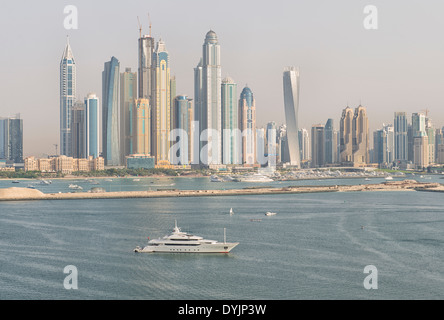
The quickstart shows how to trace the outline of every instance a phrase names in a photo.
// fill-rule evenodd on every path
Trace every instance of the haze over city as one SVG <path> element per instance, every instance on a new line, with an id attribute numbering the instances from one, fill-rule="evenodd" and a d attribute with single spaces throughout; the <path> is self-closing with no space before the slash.
<path id="1" fill-rule="evenodd" d="M 379 24 L 377 30 L 366 30 L 363 26 L 365 1 L 231 1 L 191 1 L 95 1 L 50 1 L 25 3 L 5 2 L 0 3 L 0 23 L 4 48 L 0 53 L 0 59 L 3 63 L 3 76 L 0 81 L 2 103 L 0 109 L 0 116 L 8 116 L 20 113 L 24 123 L 24 156 L 55 153 L 54 144 L 59 143 L 59 110 L 60 106 L 59 77 L 59 65 L 68 34 L 77 65 L 77 99 L 82 100 L 90 91 L 102 96 L 102 74 L 104 63 L 114 56 L 120 60 L 122 72 L 126 66 L 137 72 L 138 16 L 142 25 L 142 34 L 148 33 L 151 20 L 153 38 L 164 40 L 170 56 L 171 75 L 176 76 L 177 93 L 194 97 L 193 70 L 202 55 L 202 45 L 206 33 L 211 29 L 217 33 L 221 49 L 222 77 L 230 76 L 238 84 L 239 92 L 247 83 L 256 98 L 258 127 L 270 122 L 285 123 L 282 82 L 282 70 L 290 65 L 299 67 L 301 88 L 299 114 L 299 127 L 309 129 L 313 124 L 326 122 L 328 118 L 333 118 L 338 129 L 342 109 L 348 106 L 355 107 L 361 104 L 367 108 L 371 133 L 386 123 L 393 123 L 393 112 L 404 111 L 409 114 L 427 109 L 435 127 L 444 125 L 444 113 L 442 102 L 444 44 L 436 40 L 437 31 L 444 27 L 441 17 L 444 4 L 435 2 L 426 5 L 418 1 L 371 1 L 378 8 Z M 63 23 L 65 16 L 63 10 L 66 5 L 75 5 L 78 9 L 79 25 L 77 30 L 65 30 Z"/>

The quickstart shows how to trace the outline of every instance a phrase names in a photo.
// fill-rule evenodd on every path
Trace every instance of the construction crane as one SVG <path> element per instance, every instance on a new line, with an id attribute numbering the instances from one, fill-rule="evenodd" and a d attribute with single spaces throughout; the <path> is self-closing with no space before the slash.
<path id="1" fill-rule="evenodd" d="M 141 26 L 139 18 L 137 15 L 138 23 L 139 31 L 140 39 L 142 36 L 142 24 Z"/>
<path id="2" fill-rule="evenodd" d="M 151 21 L 149 13 L 148 13 L 149 27 L 149 35 L 151 38 Z"/>
<path id="3" fill-rule="evenodd" d="M 428 116 L 429 109 L 427 108 L 423 110 L 420 111 L 423 112 L 424 112 L 426 117 Z"/>

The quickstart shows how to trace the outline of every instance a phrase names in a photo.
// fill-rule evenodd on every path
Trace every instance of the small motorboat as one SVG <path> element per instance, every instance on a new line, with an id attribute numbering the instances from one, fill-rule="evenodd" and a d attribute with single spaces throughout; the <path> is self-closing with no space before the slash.
<path id="1" fill-rule="evenodd" d="M 232 208 L 230 208 L 230 215 L 231 217 L 234 213 Z"/>
<path id="2" fill-rule="evenodd" d="M 277 214 L 278 213 L 272 212 L 266 212 L 265 215 L 268 216 L 273 216 Z"/>

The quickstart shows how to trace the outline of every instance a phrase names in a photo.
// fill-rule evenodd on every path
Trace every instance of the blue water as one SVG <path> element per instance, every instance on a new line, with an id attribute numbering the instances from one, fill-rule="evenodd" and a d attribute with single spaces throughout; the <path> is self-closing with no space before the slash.
<path id="1" fill-rule="evenodd" d="M 442 193 L 407 192 L 369 192 L 190 198 L 34 201 L 0 202 L 0 299 L 272 299 L 444 299 L 444 214 Z M 223 228 L 227 229 L 227 241 L 241 242 L 229 255 L 193 254 L 139 254 L 132 251 L 136 245 L 144 245 L 147 240 L 168 234 L 172 230 L 175 218 L 182 230 L 211 239 L 223 241 Z M 241 187 L 241 183 L 212 183 L 206 178 L 177 178 L 156 180 L 152 178 L 136 182 L 131 179 L 115 179 L 106 185 L 104 180 L 97 180 L 106 188 L 127 190 L 149 188 L 153 185 L 182 189 L 224 188 Z M 346 179 L 341 180 L 274 182 L 265 184 L 287 185 L 375 183 L 383 180 Z M 62 284 L 66 276 L 62 271 L 66 265 L 74 265 L 78 271 L 78 290 L 66 290 Z M 378 271 L 378 289 L 366 290 L 362 282 L 369 275 L 362 272 L 367 265 L 374 265 Z M 71 181 L 54 180 L 50 186 L 35 186 L 45 192 L 69 192 L 68 185 Z M 0 181 L 0 188 L 27 185 L 29 181 L 13 184 L 9 181 Z M 95 186 L 81 180 L 74 181 L 85 189 Z M 277 212 L 277 216 L 265 217 L 265 211 Z M 443 182 L 437 177 L 432 177 L 431 181 Z M 228 210 L 232 207 L 235 213 L 231 217 Z"/>

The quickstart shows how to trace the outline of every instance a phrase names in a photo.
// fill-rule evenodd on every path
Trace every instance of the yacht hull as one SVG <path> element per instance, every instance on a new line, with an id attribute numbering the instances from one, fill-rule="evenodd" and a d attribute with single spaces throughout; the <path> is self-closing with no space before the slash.
<path id="1" fill-rule="evenodd" d="M 133 252 L 148 253 L 228 253 L 235 247 L 240 243 L 214 243 L 212 244 L 206 244 L 183 246 L 185 245 L 161 245 L 155 246 L 149 245 L 142 248 L 140 247 L 136 247 Z"/>

